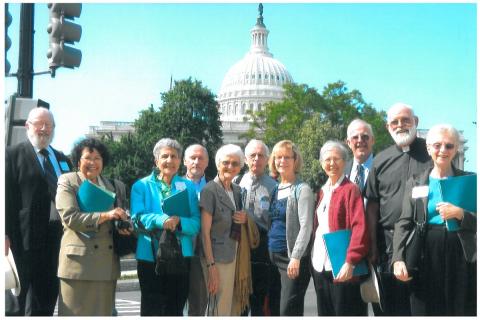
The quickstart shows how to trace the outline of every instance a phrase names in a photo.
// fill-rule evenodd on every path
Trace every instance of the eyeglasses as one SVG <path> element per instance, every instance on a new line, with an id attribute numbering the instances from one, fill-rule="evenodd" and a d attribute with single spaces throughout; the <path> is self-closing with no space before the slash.
<path id="1" fill-rule="evenodd" d="M 88 157 L 82 157 L 79 159 L 89 162 L 99 162 L 103 160 L 101 157 L 96 157 L 92 158 Z"/>
<path id="2" fill-rule="evenodd" d="M 279 161 L 283 159 L 284 161 L 288 161 L 293 159 L 296 157 L 288 156 L 275 156 L 275 161 Z"/>
<path id="3" fill-rule="evenodd" d="M 455 145 L 451 143 L 435 143 L 431 144 L 432 148 L 439 152 L 440 148 L 441 150 L 442 144 L 446 150 L 453 150 L 455 147 Z"/>
<path id="4" fill-rule="evenodd" d="M 353 141 L 359 141 L 357 140 L 365 141 L 365 142 L 369 141 L 370 137 L 368 134 L 364 134 L 360 135 L 355 135 L 350 137 L 349 139 Z"/>
<path id="5" fill-rule="evenodd" d="M 413 123 L 412 118 L 405 117 L 401 117 L 403 118 L 395 119 L 389 122 L 389 125 L 393 127 L 403 126 L 401 124 L 409 126 L 410 125 Z"/>
<path id="6" fill-rule="evenodd" d="M 44 127 L 48 130 L 53 128 L 53 125 L 49 123 L 41 122 L 38 121 L 34 122 L 28 121 L 28 123 L 29 123 L 37 129 L 40 129 Z"/>
<path id="7" fill-rule="evenodd" d="M 332 162 L 336 164 L 340 163 L 340 162 L 344 160 L 341 158 L 329 158 L 321 160 L 325 163 L 330 163 Z"/>
<path id="8" fill-rule="evenodd" d="M 233 167 L 239 167 L 240 165 L 240 163 L 236 161 L 222 161 L 221 164 L 226 167 L 230 166 Z"/>
<path id="9" fill-rule="evenodd" d="M 264 154 L 258 153 L 254 153 L 252 154 L 251 154 L 247 157 L 252 160 L 253 160 L 258 157 L 258 159 L 262 159 L 266 157 Z"/>

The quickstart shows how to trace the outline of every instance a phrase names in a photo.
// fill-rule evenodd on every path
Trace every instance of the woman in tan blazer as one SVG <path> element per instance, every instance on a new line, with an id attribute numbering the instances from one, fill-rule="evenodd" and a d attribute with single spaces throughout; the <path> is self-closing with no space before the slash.
<path id="1" fill-rule="evenodd" d="M 77 165 L 78 171 L 65 174 L 59 177 L 56 198 L 56 207 L 61 217 L 64 230 L 59 257 L 58 276 L 60 280 L 60 288 L 58 308 L 58 316 L 111 316 L 114 305 L 114 298 L 116 282 L 120 275 L 119 257 L 113 251 L 113 236 L 114 220 L 127 219 L 127 215 L 123 208 L 125 203 L 125 186 L 119 180 L 115 183 L 116 189 L 110 181 L 100 175 L 104 165 L 108 164 L 109 156 L 106 147 L 99 141 L 95 139 L 85 139 L 76 145 L 72 151 L 73 163 Z M 116 193 L 118 207 L 104 212 L 81 212 L 77 200 L 77 193 L 80 186 L 86 179 L 98 185 Z M 124 235 L 130 232 L 121 230 Z"/>

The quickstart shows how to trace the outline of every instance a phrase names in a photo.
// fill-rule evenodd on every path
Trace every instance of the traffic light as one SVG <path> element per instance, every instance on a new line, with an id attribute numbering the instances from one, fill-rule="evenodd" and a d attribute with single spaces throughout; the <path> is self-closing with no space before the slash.
<path id="1" fill-rule="evenodd" d="M 9 4 L 5 3 L 5 75 L 8 75 L 10 71 L 11 66 L 7 58 L 7 52 L 11 46 L 11 40 L 8 35 L 8 28 L 10 25 L 12 21 L 12 17 L 10 14 L 8 10 L 8 5 Z"/>
<path id="2" fill-rule="evenodd" d="M 47 54 L 50 69 L 55 69 L 59 67 L 66 67 L 70 68 L 79 67 L 81 62 L 82 54 L 80 50 L 66 45 L 67 44 L 72 44 L 79 41 L 81 37 L 82 30 L 81 26 L 70 21 L 68 21 L 80 16 L 82 7 L 81 3 L 49 3 L 48 6 L 50 14 L 50 22 L 46 31 L 49 33 L 49 41 L 50 45 Z"/>

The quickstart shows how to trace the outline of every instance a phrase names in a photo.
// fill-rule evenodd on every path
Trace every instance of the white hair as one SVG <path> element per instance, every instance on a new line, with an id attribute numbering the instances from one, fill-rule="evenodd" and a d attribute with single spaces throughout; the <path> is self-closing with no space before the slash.
<path id="1" fill-rule="evenodd" d="M 349 125 L 347 128 L 347 138 L 350 138 L 353 134 L 354 128 L 358 125 L 362 125 L 366 127 L 371 137 L 374 137 L 373 130 L 371 125 L 365 121 L 361 119 L 354 119 Z"/>
<path id="2" fill-rule="evenodd" d="M 340 142 L 335 140 L 328 140 L 328 141 L 324 143 L 320 150 L 320 161 L 324 160 L 325 153 L 334 149 L 336 149 L 340 154 L 343 160 L 346 161 L 348 160 L 348 150 L 343 143 Z"/>
<path id="3" fill-rule="evenodd" d="M 44 107 L 35 107 L 37 108 L 33 108 L 29 113 L 26 121 L 28 122 L 32 122 L 39 114 L 43 113 L 47 113 L 52 123 L 52 126 L 55 127 L 55 123 L 53 113 L 48 109 Z"/>
<path id="4" fill-rule="evenodd" d="M 397 102 L 390 107 L 387 112 L 387 121 L 389 122 L 393 119 L 400 109 L 404 109 L 405 108 L 411 111 L 412 117 L 414 117 L 415 116 L 413 108 L 409 105 L 405 103 L 401 102 Z"/>
<path id="5" fill-rule="evenodd" d="M 264 151 L 266 159 L 267 158 L 268 158 L 270 153 L 268 147 L 263 141 L 255 139 L 253 139 L 249 141 L 245 148 L 245 156 L 248 157 L 251 153 L 253 148 L 257 145 L 261 145 Z"/>
<path id="6" fill-rule="evenodd" d="M 166 147 L 175 149 L 177 153 L 179 158 L 181 157 L 183 149 L 179 142 L 173 139 L 169 138 L 161 138 L 156 144 L 153 150 L 153 154 L 156 160 L 160 159 L 159 158 L 161 149 L 166 148 Z"/>
<path id="7" fill-rule="evenodd" d="M 215 161 L 217 168 L 219 167 L 220 163 L 225 157 L 230 156 L 236 156 L 239 158 L 240 164 L 240 168 L 242 168 L 243 167 L 245 162 L 245 158 L 243 153 L 241 149 L 238 145 L 230 144 L 226 144 L 219 148 L 215 156 Z"/>
<path id="8" fill-rule="evenodd" d="M 435 143 L 434 138 L 439 134 L 446 133 L 454 139 L 454 142 L 456 146 L 458 146 L 460 142 L 460 135 L 458 131 L 452 125 L 448 124 L 439 124 L 432 126 L 429 130 L 426 137 L 426 142 L 427 144 L 431 144 Z"/>
<path id="9" fill-rule="evenodd" d="M 199 149 L 200 147 L 206 156 L 207 160 L 209 159 L 208 151 L 207 150 L 203 145 L 199 144 L 193 144 L 189 146 L 185 149 L 184 156 L 184 160 L 186 160 L 191 152 L 193 152 L 194 149 L 198 147 Z"/>

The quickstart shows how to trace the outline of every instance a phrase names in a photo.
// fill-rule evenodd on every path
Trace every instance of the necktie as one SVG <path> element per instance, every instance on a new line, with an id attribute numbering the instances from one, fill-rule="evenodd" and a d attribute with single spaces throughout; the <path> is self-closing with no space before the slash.
<path id="1" fill-rule="evenodd" d="M 54 169 L 52 164 L 49 158 L 49 154 L 47 150 L 43 148 L 40 152 L 44 157 L 43 164 L 44 172 L 46 181 L 47 181 L 49 191 L 51 198 L 52 201 L 56 201 L 55 200 L 57 185 L 57 176 Z"/>
<path id="2" fill-rule="evenodd" d="M 361 191 L 363 191 L 364 177 L 364 169 L 362 165 L 360 164 L 358 164 L 357 167 L 357 173 L 355 178 L 354 181 L 357 184 Z"/>

